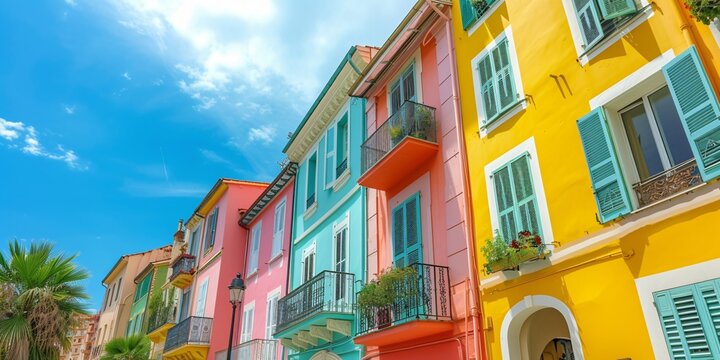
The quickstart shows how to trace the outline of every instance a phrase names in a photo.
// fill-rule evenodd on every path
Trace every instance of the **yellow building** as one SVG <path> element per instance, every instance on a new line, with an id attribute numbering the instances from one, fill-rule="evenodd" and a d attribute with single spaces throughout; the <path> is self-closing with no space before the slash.
<path id="1" fill-rule="evenodd" d="M 487 356 L 491 359 L 720 359 L 720 242 L 716 233 L 720 218 L 720 114 L 716 94 L 720 93 L 718 21 L 708 26 L 691 19 L 681 0 L 534 0 L 454 0 L 453 9 L 456 56 L 471 191 L 478 266 L 486 270 L 480 281 Z M 496 252 L 484 257 L 483 246 L 497 235 Z M 531 232 L 519 238 L 519 231 Z"/>

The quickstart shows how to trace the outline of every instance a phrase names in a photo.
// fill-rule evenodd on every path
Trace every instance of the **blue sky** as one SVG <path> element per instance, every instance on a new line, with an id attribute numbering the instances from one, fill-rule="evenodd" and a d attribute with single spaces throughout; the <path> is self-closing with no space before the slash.
<path id="1" fill-rule="evenodd" d="M 178 219 L 187 217 L 219 176 L 269 182 L 276 173 L 288 132 L 294 130 L 319 90 L 352 44 L 382 45 L 414 1 L 365 0 L 362 7 L 353 1 L 235 0 L 199 1 L 114 0 L 110 1 L 70 0 L 38 1 L 4 0 L 0 18 L 0 132 L 0 239 L 5 245 L 10 239 L 51 241 L 62 252 L 79 254 L 78 262 L 92 274 L 86 285 L 92 298 L 91 308 L 99 308 L 103 291 L 100 281 L 120 255 L 169 244 Z"/>

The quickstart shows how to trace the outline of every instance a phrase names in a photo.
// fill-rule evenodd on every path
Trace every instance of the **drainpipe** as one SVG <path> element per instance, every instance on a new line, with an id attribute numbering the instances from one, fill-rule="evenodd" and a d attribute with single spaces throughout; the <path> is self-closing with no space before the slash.
<path id="1" fill-rule="evenodd" d="M 463 165 L 463 192 L 465 204 L 464 227 L 466 234 L 467 260 L 470 273 L 470 283 L 471 301 L 470 316 L 472 317 L 473 329 L 473 342 L 475 357 L 476 359 L 485 355 L 484 347 L 481 347 L 479 336 L 483 334 L 481 330 L 482 326 L 478 319 L 479 309 L 478 303 L 479 295 L 478 289 L 479 279 L 477 274 L 474 238 L 474 225 L 472 221 L 472 203 L 470 195 L 469 177 L 468 173 L 467 164 L 468 164 L 459 101 L 459 86 L 457 76 L 453 34 L 451 26 L 451 22 L 447 16 L 442 16 L 446 19 L 446 39 L 448 48 L 450 64 L 450 75 L 453 80 L 452 92 L 453 100 L 454 118 L 456 129 L 456 133 L 461 161 Z M 432 0 L 425 0 L 429 3 Z"/>

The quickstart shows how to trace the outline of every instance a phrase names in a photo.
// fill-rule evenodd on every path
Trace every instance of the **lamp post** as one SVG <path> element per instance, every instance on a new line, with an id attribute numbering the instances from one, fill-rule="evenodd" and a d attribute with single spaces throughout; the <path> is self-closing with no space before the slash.
<path id="1" fill-rule="evenodd" d="M 227 356 L 227 360 L 231 360 L 232 347 L 232 343 L 234 328 L 235 315 L 237 304 L 242 302 L 244 294 L 246 287 L 240 273 L 237 273 L 236 277 L 232 280 L 230 285 L 228 286 L 230 293 L 230 302 L 232 306 L 231 324 L 230 331 L 228 346 Z"/>

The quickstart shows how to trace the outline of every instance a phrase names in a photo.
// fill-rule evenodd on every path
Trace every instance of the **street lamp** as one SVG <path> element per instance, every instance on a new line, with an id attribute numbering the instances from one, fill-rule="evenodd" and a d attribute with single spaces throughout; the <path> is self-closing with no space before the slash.
<path id="1" fill-rule="evenodd" d="M 232 347 L 232 343 L 234 328 L 235 315 L 237 304 L 242 302 L 244 294 L 246 287 L 240 273 L 237 273 L 236 277 L 232 280 L 230 285 L 228 286 L 230 293 L 230 303 L 232 304 L 232 308 L 231 323 L 229 339 L 227 355 L 227 360 L 231 360 Z"/>

